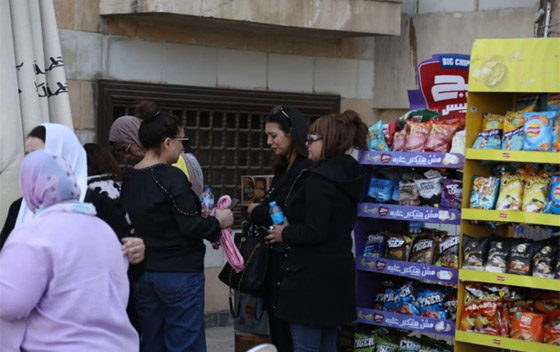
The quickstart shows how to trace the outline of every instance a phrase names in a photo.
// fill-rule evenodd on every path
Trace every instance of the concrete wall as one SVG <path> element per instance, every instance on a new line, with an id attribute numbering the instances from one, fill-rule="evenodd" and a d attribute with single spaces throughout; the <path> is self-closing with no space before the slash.
<path id="1" fill-rule="evenodd" d="M 390 121 L 406 112 L 409 106 L 407 94 L 407 89 L 417 89 L 415 70 L 418 63 L 430 58 L 434 53 L 470 53 L 473 41 L 478 38 L 517 38 L 534 36 L 533 16 L 539 5 L 539 0 L 492 0 L 467 0 L 463 1 L 445 0 L 404 0 L 400 36 L 377 37 L 375 43 L 374 72 L 374 96 L 372 104 L 374 111 L 374 120 Z"/>

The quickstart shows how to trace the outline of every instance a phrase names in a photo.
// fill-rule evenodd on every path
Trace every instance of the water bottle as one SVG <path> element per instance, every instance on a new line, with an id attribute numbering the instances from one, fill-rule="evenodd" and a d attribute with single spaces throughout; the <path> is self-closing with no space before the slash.
<path id="1" fill-rule="evenodd" d="M 273 201 L 269 203 L 270 207 L 269 213 L 272 220 L 273 224 L 278 225 L 284 223 L 284 215 L 282 209 L 277 205 L 276 201 Z"/>
<path id="2" fill-rule="evenodd" d="M 212 191 L 211 187 L 206 187 L 204 191 L 201 195 L 202 217 L 206 218 L 211 212 L 214 207 L 215 201 L 213 193 L 212 195 Z"/>

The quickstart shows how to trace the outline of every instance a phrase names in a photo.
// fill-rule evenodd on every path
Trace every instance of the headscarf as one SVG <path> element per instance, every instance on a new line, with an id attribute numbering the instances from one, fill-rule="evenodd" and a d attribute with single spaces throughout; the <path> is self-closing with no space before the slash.
<path id="1" fill-rule="evenodd" d="M 45 150 L 53 155 L 63 158 L 74 172 L 76 178 L 76 182 L 80 190 L 79 200 L 83 202 L 87 189 L 87 157 L 85 151 L 74 132 L 69 128 L 63 125 L 55 123 L 44 123 L 40 125 L 45 127 L 46 131 Z M 26 203 L 24 198 L 21 205 L 16 222 L 16 227 L 29 221 L 32 217 L 33 213 Z"/>
<path id="2" fill-rule="evenodd" d="M 119 117 L 115 120 L 111 126 L 109 134 L 109 142 L 121 143 L 130 144 L 130 143 L 142 146 L 138 136 L 138 131 L 140 127 L 142 120 L 134 116 L 127 115 Z"/>
<path id="3" fill-rule="evenodd" d="M 24 158 L 21 168 L 20 177 L 20 185 L 23 195 L 24 200 L 31 211 L 35 212 L 39 209 L 43 209 L 55 204 L 70 200 L 78 200 L 81 192 L 77 184 L 75 175 L 71 168 L 62 157 L 58 157 L 51 154 L 44 150 L 38 150 L 31 153 Z"/>

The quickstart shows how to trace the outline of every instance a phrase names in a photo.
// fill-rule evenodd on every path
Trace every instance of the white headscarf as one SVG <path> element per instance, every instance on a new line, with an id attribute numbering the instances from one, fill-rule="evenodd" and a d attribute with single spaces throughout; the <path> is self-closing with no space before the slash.
<path id="1" fill-rule="evenodd" d="M 45 150 L 58 157 L 62 157 L 65 161 L 73 170 L 76 178 L 77 184 L 81 192 L 79 200 L 83 202 L 87 189 L 87 159 L 85 151 L 74 132 L 69 128 L 63 125 L 55 123 L 42 123 L 46 130 L 45 141 Z M 15 227 L 27 222 L 32 218 L 33 213 L 29 208 L 24 200 L 22 200 Z"/>

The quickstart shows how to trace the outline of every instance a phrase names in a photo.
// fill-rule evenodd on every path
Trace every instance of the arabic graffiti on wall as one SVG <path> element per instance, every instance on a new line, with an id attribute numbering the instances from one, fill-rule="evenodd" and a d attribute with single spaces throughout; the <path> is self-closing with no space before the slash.
<path id="1" fill-rule="evenodd" d="M 61 55 L 56 57 L 50 57 L 47 64 L 42 67 L 35 61 L 32 67 L 36 78 L 34 84 L 38 97 L 43 98 L 48 98 L 59 95 L 59 94 L 68 93 L 68 86 L 67 82 L 56 81 L 55 83 L 56 87 L 50 87 L 46 76 L 51 71 L 58 68 L 59 69 L 64 70 L 64 63 Z M 23 62 L 16 64 L 17 72 L 25 68 L 25 63 Z M 18 93 L 22 93 L 22 89 L 18 88 Z M 66 77 L 63 74 L 62 77 Z"/>

